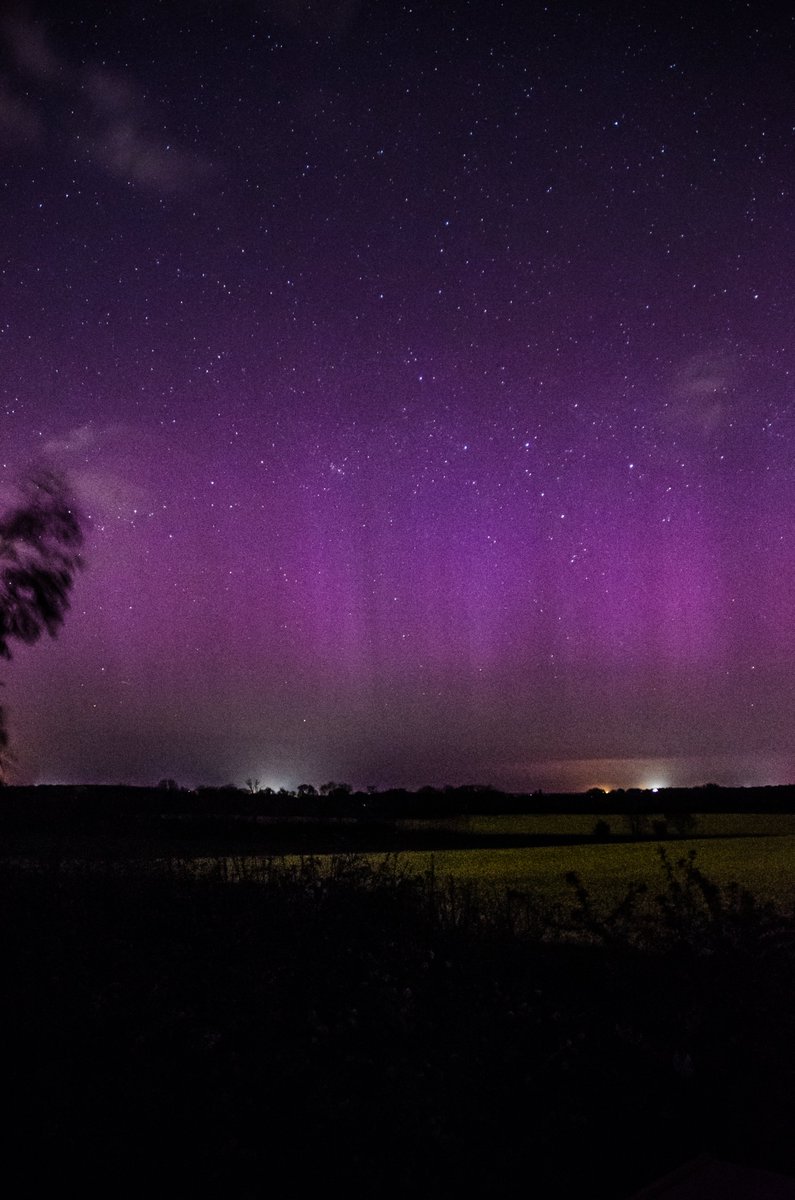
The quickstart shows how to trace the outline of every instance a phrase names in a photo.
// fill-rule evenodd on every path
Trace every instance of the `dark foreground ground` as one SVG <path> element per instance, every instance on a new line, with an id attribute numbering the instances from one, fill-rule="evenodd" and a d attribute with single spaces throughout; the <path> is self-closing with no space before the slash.
<path id="1" fill-rule="evenodd" d="M 7 1194 L 115 1195 L 256 1197 L 313 1194 L 453 1196 L 623 1197 L 699 1153 L 795 1176 L 791 1131 L 795 1126 L 795 933 L 792 920 L 741 895 L 717 892 L 690 866 L 673 867 L 653 924 L 641 918 L 632 900 L 612 914 L 594 914 L 572 880 L 572 910 L 561 916 L 516 893 L 484 915 L 476 895 L 431 879 L 404 878 L 393 859 L 377 869 L 339 857 L 329 879 L 311 859 L 290 867 L 274 862 L 246 881 L 230 883 L 219 868 L 198 879 L 181 866 L 8 864 L 0 869 L 2 987 L 0 1048 L 7 1113 L 2 1126 L 3 1180 Z"/>

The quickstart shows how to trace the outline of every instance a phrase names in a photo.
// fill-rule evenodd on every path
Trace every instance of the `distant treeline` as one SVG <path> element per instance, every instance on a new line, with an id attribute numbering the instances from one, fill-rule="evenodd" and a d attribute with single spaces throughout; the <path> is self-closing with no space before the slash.
<path id="1" fill-rule="evenodd" d="M 168 779 L 155 788 L 114 785 L 69 785 L 7 786 L 0 789 L 0 827 L 43 820 L 73 821 L 77 824 L 162 816 L 217 816 L 251 818 L 351 818 L 361 821 L 403 818 L 426 819 L 463 815 L 516 814 L 654 814 L 755 812 L 773 814 L 795 812 L 795 785 L 742 788 L 726 788 L 713 784 L 692 788 L 592 790 L 581 793 L 536 792 L 525 794 L 504 792 L 486 785 L 474 785 L 357 791 L 347 784 L 328 784 L 319 789 L 304 784 L 294 791 L 231 786 L 183 788 Z"/>

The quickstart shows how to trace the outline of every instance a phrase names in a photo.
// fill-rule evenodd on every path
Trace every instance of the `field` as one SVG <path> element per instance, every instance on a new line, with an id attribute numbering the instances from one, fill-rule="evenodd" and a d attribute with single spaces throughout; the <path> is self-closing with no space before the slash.
<path id="1" fill-rule="evenodd" d="M 723 889 L 734 883 L 758 897 L 789 910 L 795 903 L 795 832 L 788 831 L 795 822 L 792 816 L 741 815 L 702 817 L 705 836 L 691 839 L 596 842 L 557 845 L 401 851 L 397 857 L 402 868 L 420 876 L 433 871 L 440 882 L 449 877 L 459 884 L 476 886 L 487 900 L 507 890 L 527 891 L 555 902 L 571 898 L 572 890 L 565 877 L 574 871 L 598 903 L 609 905 L 618 901 L 632 883 L 645 882 L 651 895 L 664 884 L 658 849 L 662 845 L 673 863 L 694 853 L 696 866 Z M 448 823 L 457 833 L 467 826 L 475 833 L 519 832 L 577 834 L 591 818 L 563 815 L 530 817 L 460 818 Z M 225 868 L 233 877 L 255 872 L 264 859 L 262 855 L 224 856 Z M 365 854 L 361 857 L 373 866 L 383 861 L 384 855 Z M 333 855 L 317 854 L 319 863 L 331 862 Z M 195 860 L 205 866 L 217 860 L 209 856 Z M 761 831 L 754 836 L 741 833 L 742 827 Z M 286 862 L 298 862 L 299 856 L 285 855 Z"/>
<path id="2" fill-rule="evenodd" d="M 474 882 L 488 889 L 527 889 L 557 900 L 570 893 L 564 876 L 575 871 L 596 898 L 607 903 L 617 900 L 631 882 L 644 881 L 652 888 L 663 881 L 654 842 L 605 843 L 515 848 L 408 852 L 400 857 L 407 867 L 422 874 L 432 867 L 439 877 L 450 876 L 459 882 Z M 790 906 L 795 898 L 795 835 L 685 840 L 664 844 L 674 861 L 694 851 L 699 868 L 723 888 L 734 882 L 764 899 Z"/>

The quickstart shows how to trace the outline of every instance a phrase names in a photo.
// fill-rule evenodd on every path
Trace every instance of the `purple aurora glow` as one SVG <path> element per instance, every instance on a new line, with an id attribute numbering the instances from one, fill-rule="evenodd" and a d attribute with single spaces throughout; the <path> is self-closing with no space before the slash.
<path id="1" fill-rule="evenodd" d="M 0 84 L 3 487 L 34 457 L 52 458 L 68 470 L 91 518 L 84 573 L 59 641 L 20 651 L 3 675 L 20 780 L 225 782 L 255 775 L 273 785 L 342 777 L 360 785 L 489 782 L 509 788 L 791 781 L 795 719 L 795 442 L 792 227 L 794 209 L 790 31 L 739 12 L 669 11 L 657 20 L 584 6 L 395 5 L 206 4 L 103 6 L 80 2 L 13 10 L 4 19 Z"/>

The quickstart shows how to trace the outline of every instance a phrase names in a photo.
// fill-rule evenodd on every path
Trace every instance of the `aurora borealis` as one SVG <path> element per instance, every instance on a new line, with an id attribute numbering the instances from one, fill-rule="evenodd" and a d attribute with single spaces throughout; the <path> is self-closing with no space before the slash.
<path id="1" fill-rule="evenodd" d="M 253 775 L 274 786 L 345 778 L 360 786 L 482 782 L 512 788 L 791 782 L 795 772 L 793 211 L 795 198 L 792 20 L 738 6 L 537 5 L 253 2 L 4 7 L 0 77 L 0 289 L 2 494 L 32 459 L 49 458 L 67 470 L 91 522 L 71 612 L 57 641 L 20 650 L 2 673 L 20 780 L 221 783 Z"/>

